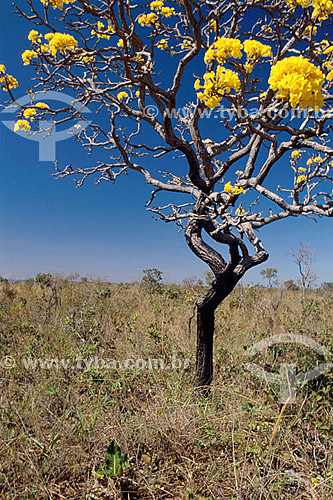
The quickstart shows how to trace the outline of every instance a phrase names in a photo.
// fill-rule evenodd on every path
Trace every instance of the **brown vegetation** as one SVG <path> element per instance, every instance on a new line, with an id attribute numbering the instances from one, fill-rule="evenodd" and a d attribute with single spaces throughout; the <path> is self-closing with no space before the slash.
<path id="1" fill-rule="evenodd" d="M 332 434 L 332 371 L 298 390 L 298 403 L 280 408 L 279 387 L 267 384 L 244 369 L 244 349 L 262 338 L 281 333 L 299 333 L 310 337 L 332 350 L 332 323 L 333 297 L 331 291 L 310 292 L 302 302 L 302 291 L 271 289 L 246 286 L 237 288 L 216 313 L 215 376 L 210 398 L 202 398 L 193 393 L 195 334 L 189 331 L 188 322 L 197 296 L 203 288 L 195 285 L 165 287 L 150 295 L 140 284 L 114 285 L 97 280 L 52 278 L 51 281 L 0 283 L 1 359 L 14 359 L 16 365 L 11 369 L 1 366 L 1 440 L 0 491 L 5 499 L 174 499 L 198 500 L 237 499 L 313 499 L 328 500 L 333 497 Z M 284 345 L 262 351 L 254 360 L 269 371 L 278 372 L 280 362 L 294 360 L 302 372 L 315 365 L 318 355 L 307 348 Z M 123 453 L 123 469 L 116 475 L 105 469 L 105 452 L 111 440 L 115 440 Z M 149 369 L 102 366 L 102 361 L 163 359 L 166 367 L 153 366 Z M 58 368 L 24 367 L 23 360 L 67 360 L 68 366 Z M 80 359 L 90 360 L 90 367 L 79 367 Z M 182 361 L 181 367 L 172 367 L 172 359 Z"/>

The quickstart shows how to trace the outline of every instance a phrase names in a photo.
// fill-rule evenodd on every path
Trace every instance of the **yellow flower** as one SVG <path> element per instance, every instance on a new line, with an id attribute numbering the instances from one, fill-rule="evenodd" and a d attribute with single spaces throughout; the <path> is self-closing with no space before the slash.
<path id="1" fill-rule="evenodd" d="M 224 188 L 224 192 L 228 193 L 232 193 L 232 192 L 234 188 L 231 184 L 230 181 L 229 182 L 225 184 Z"/>
<path id="2" fill-rule="evenodd" d="M 48 33 L 44 35 L 44 38 L 49 42 L 51 41 L 54 36 L 54 33 Z"/>
<path id="3" fill-rule="evenodd" d="M 225 184 L 224 188 L 224 192 L 234 195 L 238 195 L 242 193 L 245 193 L 245 191 L 242 187 L 236 186 L 232 186 L 230 182 L 229 182 Z"/>
<path id="4" fill-rule="evenodd" d="M 162 15 L 163 15 L 168 18 L 168 17 L 172 17 L 171 16 L 176 14 L 175 10 L 173 9 L 175 8 L 166 7 L 162 7 L 161 11 Z"/>
<path id="5" fill-rule="evenodd" d="M 74 128 L 78 130 L 81 128 L 81 125 L 78 123 L 74 125 Z"/>
<path id="6" fill-rule="evenodd" d="M 49 105 L 46 105 L 48 104 L 41 102 L 39 102 L 35 104 L 35 108 L 36 107 L 40 109 L 49 109 Z"/>
<path id="7" fill-rule="evenodd" d="M 311 17 L 317 20 L 324 20 L 329 18 L 333 13 L 333 2 L 330 0 L 313 0 L 313 7 L 314 9 Z"/>
<path id="8" fill-rule="evenodd" d="M 181 48 L 183 50 L 189 50 L 195 47 L 196 45 L 194 41 L 189 39 L 185 39 L 182 41 Z"/>
<path id="9" fill-rule="evenodd" d="M 157 0 L 152 2 L 151 2 L 150 6 L 151 10 L 153 10 L 160 11 L 162 8 L 164 4 L 163 0 Z"/>
<path id="10" fill-rule="evenodd" d="M 311 478 L 311 482 L 312 482 L 314 486 L 318 486 L 319 484 L 318 480 L 315 478 Z"/>
<path id="11" fill-rule="evenodd" d="M 295 182 L 300 183 L 306 178 L 305 175 L 301 175 L 297 177 L 297 181 Z"/>
<path id="12" fill-rule="evenodd" d="M 245 190 L 241 187 L 235 186 L 232 193 L 233 195 L 244 194 L 245 192 Z"/>
<path id="13" fill-rule="evenodd" d="M 124 45 L 124 41 L 123 39 L 119 39 L 117 43 L 117 46 L 121 48 L 124 48 L 125 44 Z M 130 46 L 130 44 L 127 40 L 126 42 L 127 48 L 131 47 Z"/>
<path id="14" fill-rule="evenodd" d="M 240 208 L 237 208 L 236 210 L 236 214 L 239 215 L 243 215 L 245 213 L 244 209 Z"/>
<path id="15" fill-rule="evenodd" d="M 292 159 L 297 160 L 301 157 L 301 152 L 298 150 L 294 150 L 296 151 L 292 151 L 291 156 Z"/>
<path id="16" fill-rule="evenodd" d="M 13 88 L 17 88 L 19 84 L 17 80 L 11 75 L 6 72 L 6 67 L 2 64 L 0 64 L 0 72 L 2 76 L 0 76 L 0 83 L 4 91 L 7 91 Z"/>
<path id="17" fill-rule="evenodd" d="M 124 91 L 120 92 L 117 95 L 118 100 L 122 100 L 128 97 L 128 93 Z"/>
<path id="18" fill-rule="evenodd" d="M 302 167 L 299 167 L 298 170 L 299 173 L 303 173 L 306 172 L 306 168 Z"/>
<path id="19" fill-rule="evenodd" d="M 42 35 L 39 34 L 38 31 L 34 30 L 31 30 L 28 36 L 28 39 L 32 41 L 34 43 L 38 42 L 37 41 Z"/>
<path id="20" fill-rule="evenodd" d="M 230 38 L 224 37 L 219 37 L 208 49 L 205 55 L 204 59 L 206 63 L 213 60 L 217 60 L 221 64 L 223 64 L 227 58 L 242 58 L 241 48 L 242 50 L 242 43 L 237 39 Z"/>
<path id="21" fill-rule="evenodd" d="M 293 56 L 277 62 L 271 69 L 270 77 L 268 82 L 273 90 L 278 90 L 276 97 L 289 101 L 292 107 L 298 106 L 302 109 L 308 107 L 314 109 L 323 107 L 323 102 L 322 86 L 325 78 L 324 74 L 309 61 L 302 56 Z"/>
<path id="22" fill-rule="evenodd" d="M 249 60 L 257 60 L 262 57 L 264 58 L 267 57 L 273 58 L 272 50 L 270 46 L 254 40 L 246 40 L 243 44 L 243 49 L 245 53 L 246 53 Z"/>
<path id="23" fill-rule="evenodd" d="M 36 109 L 32 108 L 26 108 L 28 109 L 24 110 L 24 116 L 26 119 L 30 119 L 32 122 L 36 114 Z"/>
<path id="24" fill-rule="evenodd" d="M 242 175 L 243 173 L 243 171 L 238 170 L 234 173 L 236 173 L 236 175 Z"/>
<path id="25" fill-rule="evenodd" d="M 329 18 L 333 12 L 333 4 L 332 0 L 285 0 L 288 6 L 294 9 L 298 6 L 304 7 L 305 8 L 311 6 L 313 7 L 312 18 L 319 20 L 324 20 Z"/>
<path id="26" fill-rule="evenodd" d="M 105 27 L 104 24 L 100 21 L 98 21 L 97 26 L 97 31 L 93 29 L 91 30 L 91 34 L 93 35 L 97 35 L 98 38 L 101 38 L 110 39 L 110 34 L 116 33 L 115 32 L 115 30 L 110 25 L 105 31 Z"/>
<path id="27" fill-rule="evenodd" d="M 158 17 L 155 13 L 151 12 L 152 13 L 145 14 L 141 14 L 138 19 L 138 21 L 141 26 L 145 26 L 150 27 L 154 25 L 158 21 Z"/>
<path id="28" fill-rule="evenodd" d="M 63 33 L 58 33 L 57 31 L 49 41 L 49 49 L 51 53 L 54 57 L 56 56 L 58 51 L 59 51 L 61 55 L 66 55 L 67 51 L 73 51 L 77 47 L 78 43 L 76 39 L 71 35 Z"/>
<path id="29" fill-rule="evenodd" d="M 157 44 L 157 48 L 159 48 L 161 50 L 166 50 L 168 47 L 168 41 L 164 39 L 160 40 Z"/>
<path id="30" fill-rule="evenodd" d="M 202 86 L 198 78 L 195 82 L 194 87 L 196 90 L 203 89 L 203 92 L 199 92 L 197 95 L 200 100 L 206 104 L 206 106 L 212 109 L 219 105 L 225 93 L 230 93 L 232 89 L 238 90 L 241 84 L 237 73 L 221 66 L 217 66 L 216 73 L 212 71 L 203 75 L 204 83 Z"/>
<path id="31" fill-rule="evenodd" d="M 74 2 L 76 0 L 39 0 L 46 6 L 50 5 L 51 6 L 55 9 L 58 8 L 62 10 L 63 8 L 63 4 L 69 4 Z"/>
<path id="32" fill-rule="evenodd" d="M 37 58 L 38 56 L 37 52 L 30 50 L 25 50 L 22 55 L 22 58 L 24 65 L 29 65 L 31 61 L 33 58 Z"/>
<path id="33" fill-rule="evenodd" d="M 27 131 L 31 129 L 31 127 L 28 121 L 26 120 L 18 120 L 15 125 L 14 128 L 14 130 L 15 132 L 19 130 Z"/>

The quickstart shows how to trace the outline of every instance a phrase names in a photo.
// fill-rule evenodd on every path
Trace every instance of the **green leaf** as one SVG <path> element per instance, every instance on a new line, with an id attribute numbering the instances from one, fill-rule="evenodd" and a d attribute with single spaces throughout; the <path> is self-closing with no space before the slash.
<path id="1" fill-rule="evenodd" d="M 105 454 L 105 460 L 107 472 L 109 476 L 121 476 L 123 472 L 124 466 L 127 466 L 126 460 L 127 460 L 126 454 L 123 454 L 115 439 L 112 439 L 110 442 Z"/>

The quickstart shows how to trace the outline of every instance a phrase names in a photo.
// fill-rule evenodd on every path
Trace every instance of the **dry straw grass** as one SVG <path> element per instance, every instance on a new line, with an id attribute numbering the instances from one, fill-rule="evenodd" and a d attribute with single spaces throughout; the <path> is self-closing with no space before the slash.
<path id="1" fill-rule="evenodd" d="M 291 332 L 309 336 L 332 350 L 332 323 L 333 297 L 323 292 L 310 292 L 303 303 L 300 291 L 273 290 L 239 286 L 217 313 L 216 322 L 215 375 L 211 397 L 204 400 L 191 392 L 194 368 L 195 334 L 189 331 L 188 320 L 200 287 L 192 286 L 176 287 L 151 295 L 138 285 L 113 285 L 97 280 L 53 279 L 51 283 L 2 283 L 0 292 L 1 356 L 12 356 L 17 363 L 13 369 L 1 368 L 1 434 L 0 499 L 160 499 L 213 500 L 224 499 L 265 500 L 308 499 L 329 500 L 333 498 L 332 433 L 332 372 L 299 389 L 297 404 L 280 407 L 279 388 L 256 378 L 244 369 L 244 348 L 269 335 Z M 73 368 L 78 359 L 161 359 L 170 364 L 172 357 L 188 361 L 190 366 L 172 369 L 107 369 L 91 366 L 88 370 Z M 302 371 L 315 366 L 318 355 L 305 348 L 283 345 L 263 351 L 255 360 L 269 371 L 277 372 L 281 362 L 293 360 Z M 104 453 L 111 439 L 115 439 L 128 458 L 128 466 L 120 477 L 108 477 L 97 471 L 104 467 Z M 22 366 L 22 358 L 65 358 L 71 362 L 69 367 L 57 369 L 27 369 Z"/>

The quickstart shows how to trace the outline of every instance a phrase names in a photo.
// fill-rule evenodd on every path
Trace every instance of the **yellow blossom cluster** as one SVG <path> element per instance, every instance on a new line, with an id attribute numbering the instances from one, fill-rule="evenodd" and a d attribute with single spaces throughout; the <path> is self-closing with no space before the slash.
<path id="1" fill-rule="evenodd" d="M 251 60 L 258 60 L 259 58 L 263 58 L 268 57 L 273 58 L 272 50 L 271 47 L 255 40 L 246 40 L 243 44 L 243 49 L 246 54 L 248 59 Z"/>
<path id="2" fill-rule="evenodd" d="M 299 6 L 305 8 L 309 7 L 313 7 L 312 18 L 320 21 L 328 19 L 333 13 L 333 0 L 285 0 L 288 6 L 289 6 L 293 9 Z"/>
<path id="3" fill-rule="evenodd" d="M 69 4 L 74 2 L 76 0 L 39 0 L 46 6 L 50 5 L 51 6 L 55 9 L 58 8 L 62 10 L 64 4 Z"/>
<path id="4" fill-rule="evenodd" d="M 203 89 L 203 91 L 198 92 L 197 97 L 206 104 L 206 106 L 212 109 L 219 105 L 225 93 L 230 93 L 232 89 L 239 90 L 241 83 L 237 73 L 224 67 L 219 65 L 216 70 L 216 72 L 213 71 L 205 73 L 203 77 L 204 81 L 202 86 L 199 79 L 197 79 L 194 85 L 195 90 Z"/>
<path id="5" fill-rule="evenodd" d="M 66 55 L 67 51 L 73 51 L 77 47 L 78 43 L 76 39 L 71 35 L 63 33 L 57 33 L 53 34 L 49 34 L 44 36 L 50 42 L 48 47 L 51 53 L 55 57 L 58 51 L 63 55 Z"/>
<path id="6" fill-rule="evenodd" d="M 111 39 L 110 38 L 111 34 L 115 33 L 115 30 L 109 25 L 106 30 L 104 23 L 100 21 L 98 21 L 97 26 L 97 31 L 93 29 L 91 30 L 91 34 L 94 35 L 95 35 L 99 38 Z"/>
<path id="7" fill-rule="evenodd" d="M 29 40 L 33 43 L 37 43 L 37 41 L 40 42 L 41 40 L 42 35 L 38 33 L 39 32 L 35 30 L 31 30 L 28 36 L 28 40 Z"/>
<path id="8" fill-rule="evenodd" d="M 318 157 L 310 158 L 307 160 L 307 165 L 310 166 L 314 163 L 321 163 L 323 160 L 324 159 L 320 156 L 316 156 Z"/>
<path id="9" fill-rule="evenodd" d="M 292 107 L 298 106 L 303 109 L 308 107 L 314 109 L 323 107 L 322 86 L 325 78 L 324 74 L 313 64 L 307 59 L 302 56 L 293 56 L 277 62 L 271 69 L 270 77 L 268 81 L 270 88 L 278 92 L 276 97 L 289 101 Z"/>
<path id="10" fill-rule="evenodd" d="M 24 65 L 29 65 L 32 59 L 38 57 L 38 52 L 43 54 L 48 53 L 55 57 L 56 57 L 58 50 L 62 55 L 66 55 L 67 51 L 74 51 L 78 45 L 78 43 L 73 36 L 68 34 L 62 33 L 48 33 L 43 37 L 47 40 L 48 44 L 41 44 L 41 35 L 33 30 L 30 33 L 28 38 L 34 43 L 38 45 L 36 50 L 25 50 L 22 55 L 22 58 Z"/>
<path id="11" fill-rule="evenodd" d="M 11 89 L 19 87 L 18 86 L 18 81 L 11 75 L 7 73 L 6 67 L 2 64 L 0 64 L 0 82 L 1 86 L 4 91 L 7 91 Z"/>
<path id="12" fill-rule="evenodd" d="M 333 13 L 333 4 L 332 0 L 313 0 L 313 5 L 314 11 L 313 9 L 312 17 L 319 20 L 324 20 L 329 18 Z"/>
<path id="13" fill-rule="evenodd" d="M 30 50 L 25 50 L 22 55 L 22 58 L 24 65 L 28 65 L 30 64 L 32 59 L 38 57 L 38 53 L 36 51 Z"/>
<path id="14" fill-rule="evenodd" d="M 185 39 L 182 41 L 181 48 L 183 50 L 190 50 L 196 46 L 194 41 L 189 39 Z"/>
<path id="15" fill-rule="evenodd" d="M 49 107 L 46 103 L 40 102 L 39 102 L 35 104 L 35 107 L 41 109 L 49 109 Z"/>
<path id="16" fill-rule="evenodd" d="M 291 154 L 291 158 L 296 161 L 300 159 L 302 155 L 301 156 L 301 151 L 297 150 L 293 150 Z"/>
<path id="17" fill-rule="evenodd" d="M 15 123 L 14 128 L 14 132 L 21 130 L 26 131 L 27 131 L 31 129 L 30 123 L 26 120 L 19 120 Z"/>
<path id="18" fill-rule="evenodd" d="M 29 108 L 25 109 L 23 114 L 26 119 L 31 119 L 29 120 L 33 121 L 36 114 L 36 109 L 34 108 Z"/>
<path id="19" fill-rule="evenodd" d="M 127 92 L 126 91 L 122 91 L 118 93 L 117 96 L 118 100 L 123 100 L 128 97 L 129 97 Z"/>
<path id="20" fill-rule="evenodd" d="M 251 63 L 244 66 L 247 72 L 251 73 L 253 68 L 253 64 L 257 62 L 261 58 L 269 57 L 272 58 L 273 56 L 271 47 L 255 40 L 247 40 L 242 44 L 240 40 L 232 38 L 223 37 L 219 37 L 208 49 L 205 55 L 205 63 L 216 60 L 219 63 L 223 65 L 228 58 L 242 58 L 242 48 L 247 56 L 247 60 Z"/>
<path id="21" fill-rule="evenodd" d="M 208 49 L 205 54 L 205 63 L 216 60 L 221 64 L 223 64 L 227 58 L 242 58 L 242 53 L 241 51 L 242 47 L 242 43 L 238 39 L 223 37 L 219 37 Z"/>
<path id="22" fill-rule="evenodd" d="M 242 51 L 243 49 L 247 57 L 248 64 L 244 65 L 244 69 L 251 74 L 254 65 L 261 57 L 273 57 L 271 47 L 254 40 L 247 40 L 242 44 L 240 40 L 232 38 L 222 37 L 218 37 L 216 41 L 210 46 L 206 52 L 204 59 L 206 63 L 216 60 L 219 64 L 215 73 L 210 71 L 204 75 L 204 85 L 200 85 L 200 80 L 197 79 L 194 86 L 196 90 L 204 89 L 204 92 L 198 92 L 198 98 L 204 102 L 208 107 L 213 108 L 219 105 L 222 98 L 225 93 L 229 93 L 231 89 L 239 90 L 240 86 L 240 82 L 238 74 L 232 70 L 228 70 L 222 66 L 228 58 L 241 58 L 243 55 Z"/>
<path id="23" fill-rule="evenodd" d="M 120 48 L 124 48 L 125 44 L 123 39 L 119 39 L 117 43 L 117 46 Z M 126 41 L 126 45 L 129 50 L 130 47 L 130 42 Z"/>
<path id="24" fill-rule="evenodd" d="M 146 14 L 141 14 L 138 19 L 138 21 L 141 26 L 145 26 L 150 27 L 154 25 L 158 20 L 158 15 L 153 12 Z"/>
<path id="25" fill-rule="evenodd" d="M 28 120 L 32 121 L 34 120 L 37 113 L 37 109 L 49 109 L 49 106 L 45 103 L 41 102 L 37 102 L 33 107 L 26 108 L 23 113 L 23 115 L 25 119 L 23 120 L 21 119 L 17 121 L 14 127 L 15 132 L 19 130 L 27 131 L 31 129 L 30 122 L 29 124 Z"/>
<path id="26" fill-rule="evenodd" d="M 150 7 L 152 12 L 144 13 L 139 16 L 138 21 L 141 26 L 145 26 L 150 27 L 158 23 L 160 16 L 163 16 L 167 18 L 173 16 L 171 15 L 176 15 L 174 8 L 166 7 L 163 0 L 157 0 L 150 3 Z"/>
<path id="27" fill-rule="evenodd" d="M 165 17 L 171 17 L 171 16 L 176 14 L 174 8 L 166 7 L 164 5 L 164 1 L 162 0 L 157 0 L 152 2 L 151 2 L 150 6 L 151 10 L 155 11 L 161 14 Z"/>
<path id="28" fill-rule="evenodd" d="M 231 182 L 230 181 L 224 185 L 224 192 L 235 196 L 240 194 L 243 193 L 244 195 L 245 191 L 242 187 L 236 186 L 232 186 Z"/>
<path id="29" fill-rule="evenodd" d="M 168 47 L 168 41 L 165 39 L 161 39 L 157 44 L 156 46 L 161 50 L 166 50 Z"/>

